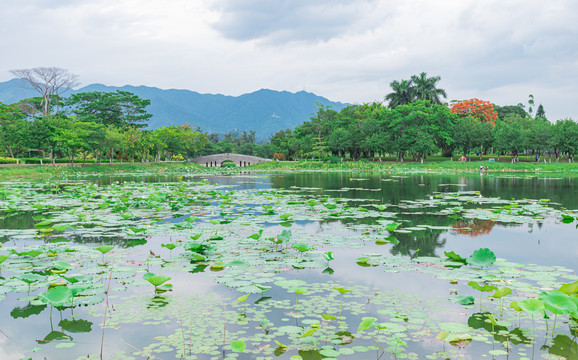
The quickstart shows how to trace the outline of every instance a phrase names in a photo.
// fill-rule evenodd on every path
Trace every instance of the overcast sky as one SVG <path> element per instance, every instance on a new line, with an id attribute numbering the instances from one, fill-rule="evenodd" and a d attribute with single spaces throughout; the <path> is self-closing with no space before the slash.
<path id="1" fill-rule="evenodd" d="M 62 67 L 79 76 L 82 85 L 97 83 L 120 86 L 128 84 L 193 90 L 202 93 L 242 94 L 264 88 L 294 92 L 304 90 L 338 101 L 354 103 L 381 101 L 390 90 L 390 81 L 406 79 L 425 70 L 429 76 L 442 76 L 438 86 L 447 90 L 448 100 L 478 97 L 501 105 L 527 103 L 529 93 L 534 95 L 536 103 L 542 103 L 550 120 L 570 117 L 578 121 L 578 0 L 486 0 L 482 1 L 452 0 L 128 0 L 0 0 L 0 32 L 1 36 L 0 81 L 11 80 L 10 69 L 50 66 Z"/>

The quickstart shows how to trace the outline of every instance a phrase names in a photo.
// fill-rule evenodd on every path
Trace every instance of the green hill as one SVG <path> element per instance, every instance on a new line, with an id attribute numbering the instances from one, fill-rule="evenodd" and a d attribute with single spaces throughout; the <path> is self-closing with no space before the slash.
<path id="1" fill-rule="evenodd" d="M 283 129 L 292 128 L 308 120 L 316 111 L 317 102 L 338 111 L 348 104 L 333 102 L 323 97 L 303 91 L 292 93 L 285 91 L 276 91 L 264 89 L 234 97 L 218 94 L 201 94 L 193 91 L 172 89 L 166 90 L 153 87 L 139 86 L 131 86 L 113 87 L 100 84 L 92 84 L 79 89 L 66 92 L 64 96 L 74 93 L 95 91 L 110 92 L 118 90 L 128 91 L 136 94 L 142 98 L 151 100 L 151 104 L 146 110 L 153 115 L 147 127 L 152 129 L 163 126 L 189 124 L 200 127 L 205 131 L 223 134 L 233 130 L 255 130 L 258 138 L 265 139 L 275 132 Z M 0 83 L 0 102 L 10 104 L 26 98 L 37 96 L 36 92 L 23 88 L 20 80 L 14 79 L 9 81 Z"/>

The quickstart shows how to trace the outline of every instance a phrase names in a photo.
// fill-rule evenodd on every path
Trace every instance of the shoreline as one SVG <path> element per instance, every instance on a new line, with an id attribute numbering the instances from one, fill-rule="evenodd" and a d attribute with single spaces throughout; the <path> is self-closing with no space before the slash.
<path id="1" fill-rule="evenodd" d="M 0 179 L 6 179 L 18 177 L 25 178 L 64 177 L 74 175 L 103 175 L 119 173 L 130 173 L 148 171 L 155 173 L 173 173 L 177 175 L 184 172 L 189 173 L 236 173 L 240 171 L 268 172 L 303 171 L 340 171 L 403 173 L 449 174 L 456 173 L 489 175 L 496 174 L 531 174 L 537 176 L 559 175 L 566 176 L 578 176 L 578 163 L 540 163 L 520 162 L 514 163 L 490 162 L 486 161 L 467 162 L 445 161 L 423 163 L 371 162 L 360 161 L 356 162 L 343 162 L 333 163 L 306 161 L 302 162 L 269 162 L 243 167 L 224 168 L 218 167 L 207 168 L 193 163 L 180 162 L 156 163 L 117 163 L 87 164 L 83 168 L 81 164 L 59 164 L 55 165 L 49 164 L 44 165 L 32 164 L 5 164 L 0 167 Z M 480 171 L 480 166 L 489 166 L 488 170 Z"/>

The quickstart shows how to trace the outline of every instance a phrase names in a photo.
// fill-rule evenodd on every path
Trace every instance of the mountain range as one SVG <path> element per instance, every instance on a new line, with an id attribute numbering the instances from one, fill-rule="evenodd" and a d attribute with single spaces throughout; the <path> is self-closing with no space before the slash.
<path id="1" fill-rule="evenodd" d="M 230 96 L 219 94 L 201 94 L 195 91 L 170 89 L 165 90 L 154 87 L 125 85 L 121 87 L 109 86 L 101 84 L 91 84 L 84 87 L 64 93 L 64 97 L 74 93 L 98 91 L 102 92 L 127 91 L 135 94 L 144 99 L 150 100 L 152 104 L 145 109 L 153 115 L 148 124 L 149 130 L 164 126 L 177 125 L 188 123 L 210 133 L 224 134 L 236 130 L 244 131 L 255 130 L 257 139 L 266 139 L 275 132 L 285 129 L 292 129 L 306 121 L 317 111 L 316 104 L 320 103 L 337 111 L 348 105 L 340 102 L 333 102 L 323 97 L 302 90 L 296 93 L 263 89 L 238 96 Z M 24 80 L 14 79 L 6 82 L 0 82 L 0 103 L 11 104 L 27 98 L 39 96 L 37 92 L 26 87 Z"/>

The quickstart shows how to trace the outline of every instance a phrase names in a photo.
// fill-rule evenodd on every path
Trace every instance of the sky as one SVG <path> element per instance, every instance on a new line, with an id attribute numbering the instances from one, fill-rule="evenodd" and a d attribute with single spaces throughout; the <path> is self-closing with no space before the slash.
<path id="1" fill-rule="evenodd" d="M 305 90 L 335 101 L 359 104 L 382 100 L 391 90 L 389 84 L 425 72 L 430 76 L 441 76 L 438 86 L 448 93 L 447 101 L 479 98 L 500 105 L 527 104 L 529 94 L 534 96 L 536 105 L 542 104 L 550 121 L 567 118 L 578 119 L 578 1 L 572 0 L 477 0 L 402 0 L 51 0 L 0 0 L 0 29 L 2 49 L 0 60 L 0 82 L 12 79 L 11 69 L 56 66 L 77 74 L 82 85 L 101 83 L 112 86 L 143 85 L 167 89 L 186 89 L 203 93 L 218 93 L 237 96 L 264 88 L 294 92 Z"/>

